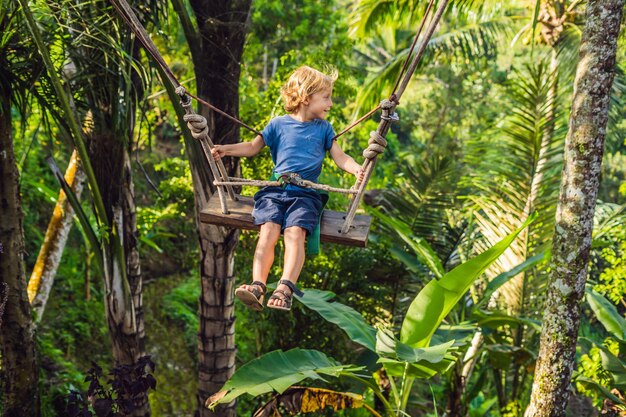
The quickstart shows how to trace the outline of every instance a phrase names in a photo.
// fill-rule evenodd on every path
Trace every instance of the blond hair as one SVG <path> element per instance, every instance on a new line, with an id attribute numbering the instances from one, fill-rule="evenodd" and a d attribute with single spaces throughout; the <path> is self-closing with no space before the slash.
<path id="1" fill-rule="evenodd" d="M 285 111 L 292 113 L 298 110 L 303 101 L 314 94 L 321 91 L 331 90 L 337 77 L 337 70 L 332 70 L 328 75 L 308 66 L 301 66 L 294 71 L 281 89 L 281 95 L 283 99 Z"/>

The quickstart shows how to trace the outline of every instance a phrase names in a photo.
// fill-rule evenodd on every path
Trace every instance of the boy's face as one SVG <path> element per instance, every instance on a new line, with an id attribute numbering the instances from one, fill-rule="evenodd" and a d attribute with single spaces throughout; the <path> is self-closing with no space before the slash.
<path id="1" fill-rule="evenodd" d="M 333 104 L 331 99 L 332 93 L 332 88 L 327 90 L 323 90 L 315 93 L 308 98 L 308 103 L 307 108 L 309 115 L 313 118 L 325 119 Z"/>

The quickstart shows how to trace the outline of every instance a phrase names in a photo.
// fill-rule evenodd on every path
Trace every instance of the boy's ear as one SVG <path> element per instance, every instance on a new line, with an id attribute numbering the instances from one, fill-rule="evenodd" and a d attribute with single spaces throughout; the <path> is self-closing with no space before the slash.
<path id="1" fill-rule="evenodd" d="M 302 102 L 301 103 L 307 106 L 309 105 L 309 98 L 311 97 L 307 96 L 302 100 Z"/>

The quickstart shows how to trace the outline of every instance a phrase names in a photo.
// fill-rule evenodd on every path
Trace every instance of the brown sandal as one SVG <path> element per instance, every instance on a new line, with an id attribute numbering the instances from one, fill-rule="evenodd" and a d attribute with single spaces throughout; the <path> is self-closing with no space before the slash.
<path id="1" fill-rule="evenodd" d="M 255 311 L 261 311 L 263 308 L 263 299 L 266 292 L 266 285 L 259 281 L 255 281 L 250 284 L 246 284 L 252 288 L 250 290 L 246 289 L 241 286 L 235 290 L 235 296 L 241 300 L 247 307 Z"/>
<path id="2" fill-rule="evenodd" d="M 305 294 L 295 286 L 291 281 L 282 279 L 278 283 L 278 285 L 282 284 L 288 287 L 290 291 L 289 294 L 282 290 L 276 289 L 270 297 L 268 301 L 273 300 L 278 300 L 282 301 L 283 305 L 274 305 L 268 304 L 267 307 L 269 308 L 287 311 L 291 310 L 292 303 L 294 294 L 301 297 Z"/>

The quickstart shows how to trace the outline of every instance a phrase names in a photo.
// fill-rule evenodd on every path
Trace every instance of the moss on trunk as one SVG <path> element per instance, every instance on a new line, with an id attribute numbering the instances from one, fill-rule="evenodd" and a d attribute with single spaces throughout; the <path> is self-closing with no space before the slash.
<path id="1" fill-rule="evenodd" d="M 624 0 L 590 1 L 587 7 L 586 22 L 582 40 L 569 128 L 564 151 L 564 165 L 552 252 L 552 268 L 543 323 L 540 349 L 530 403 L 525 417 L 565 417 L 571 375 L 575 362 L 575 353 L 580 316 L 580 302 L 583 297 L 592 239 L 593 218 L 597 196 L 608 114 L 610 92 L 614 74 L 616 46 L 624 4 Z"/>

